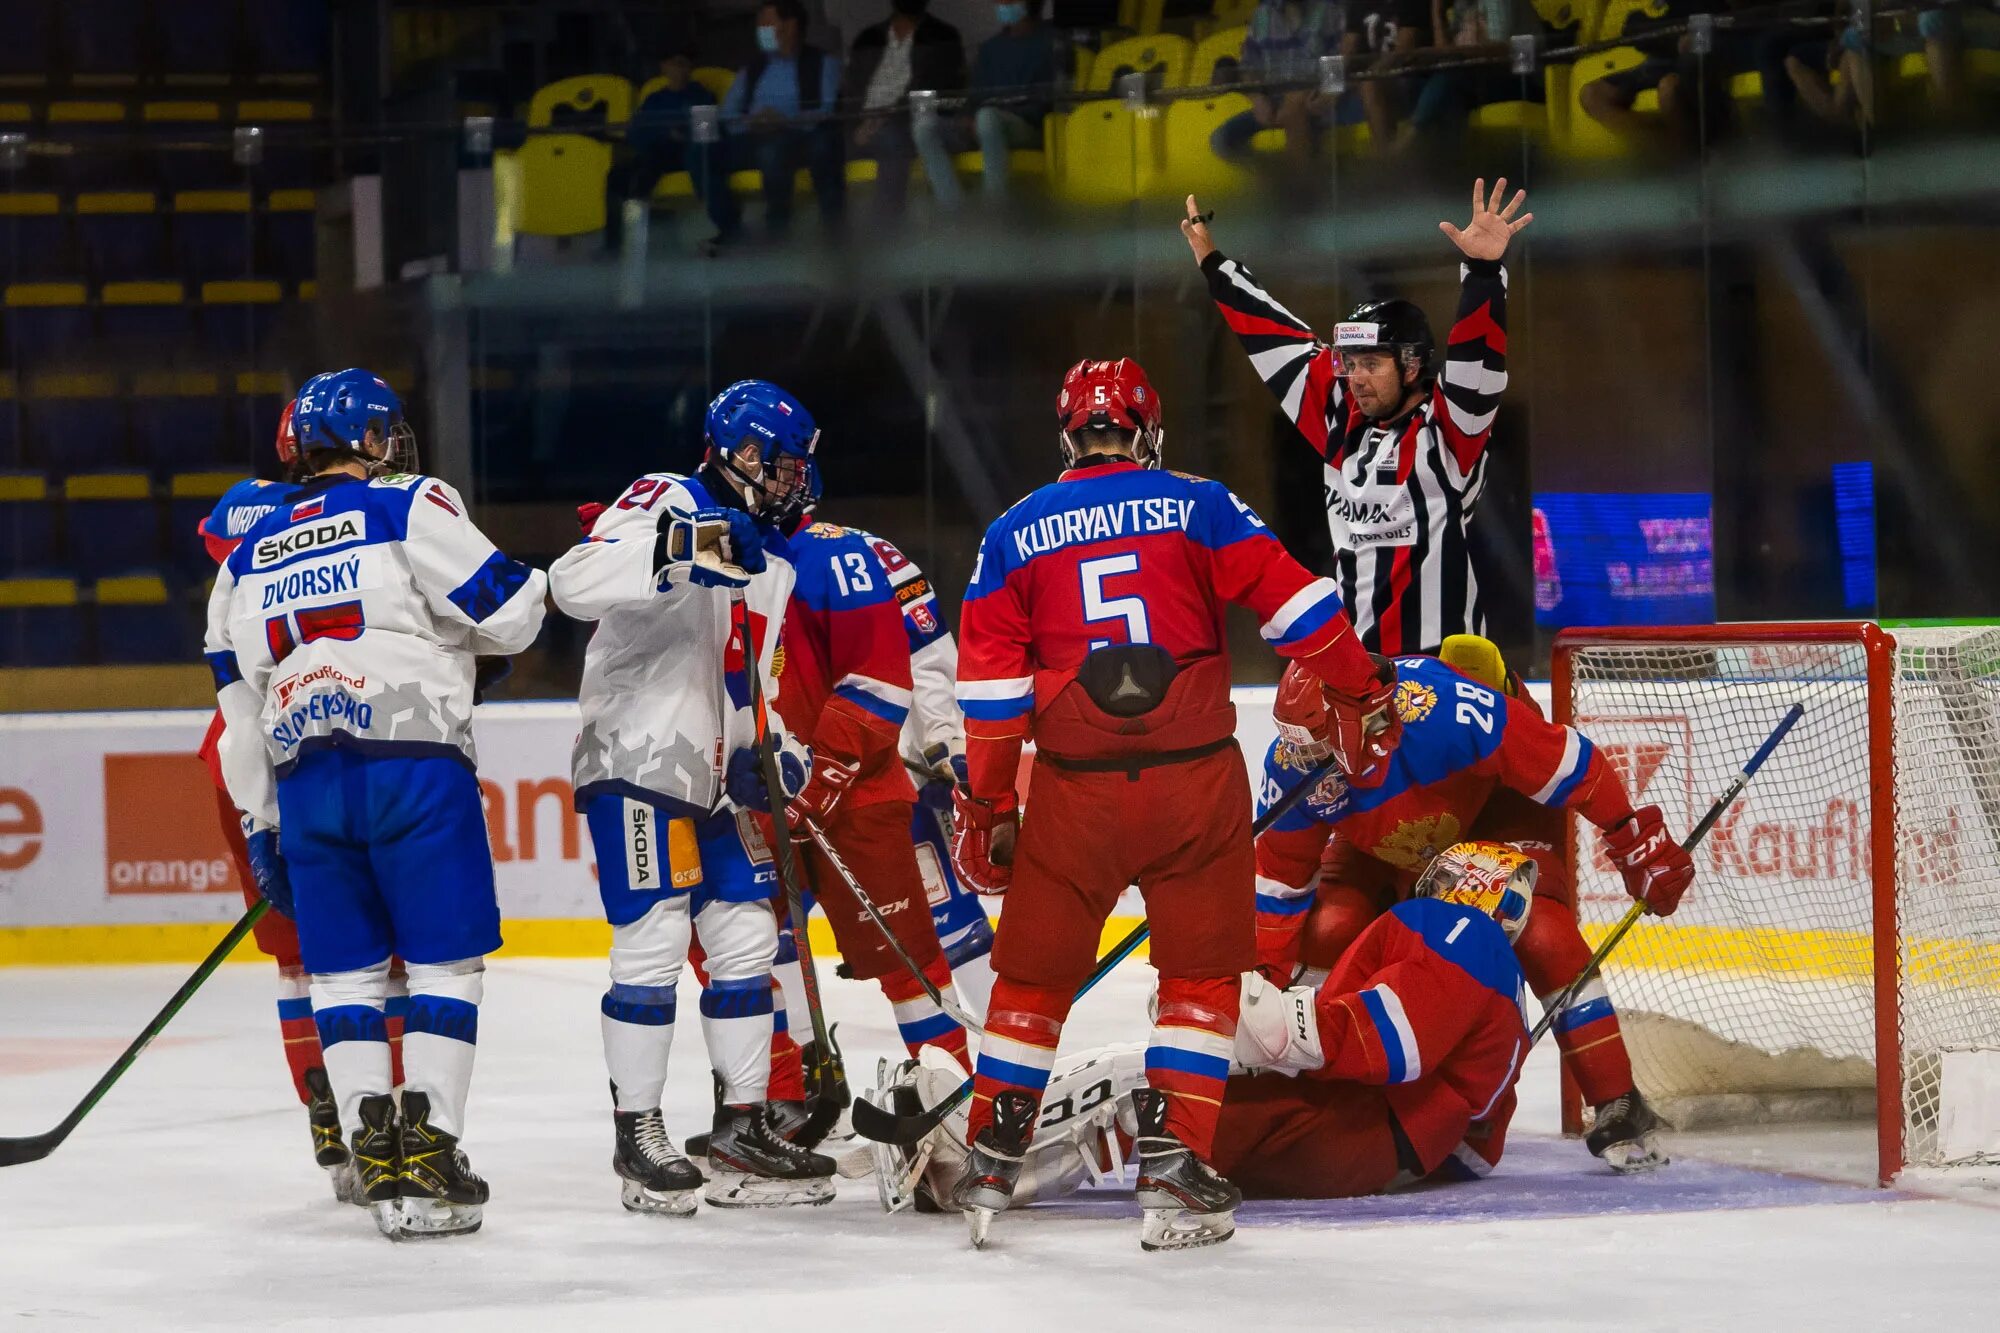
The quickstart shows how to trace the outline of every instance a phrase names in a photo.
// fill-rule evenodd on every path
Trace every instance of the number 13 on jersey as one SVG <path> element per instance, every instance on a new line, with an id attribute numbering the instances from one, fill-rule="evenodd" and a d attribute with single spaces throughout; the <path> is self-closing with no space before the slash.
<path id="1" fill-rule="evenodd" d="M 1125 643 L 1140 644 L 1152 642 L 1145 602 L 1137 595 L 1106 596 L 1105 580 L 1116 576 L 1135 574 L 1141 569 L 1138 553 L 1128 552 L 1082 561 L 1078 567 L 1082 588 L 1083 618 L 1086 625 L 1122 620 L 1126 631 Z M 1112 646 L 1114 640 L 1108 639 L 1092 639 L 1091 650 Z"/>

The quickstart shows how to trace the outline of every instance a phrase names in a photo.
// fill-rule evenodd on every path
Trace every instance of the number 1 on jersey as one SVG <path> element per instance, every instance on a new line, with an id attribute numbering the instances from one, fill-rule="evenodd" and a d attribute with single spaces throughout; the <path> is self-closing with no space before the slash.
<path id="1" fill-rule="evenodd" d="M 1110 577 L 1138 572 L 1140 565 L 1138 553 L 1128 553 L 1085 560 L 1079 564 L 1085 624 L 1122 620 L 1126 629 L 1126 642 L 1134 644 L 1151 643 L 1150 628 L 1145 604 L 1139 596 L 1105 597 L 1104 580 Z M 1093 639 L 1091 650 L 1111 646 L 1111 639 Z"/>

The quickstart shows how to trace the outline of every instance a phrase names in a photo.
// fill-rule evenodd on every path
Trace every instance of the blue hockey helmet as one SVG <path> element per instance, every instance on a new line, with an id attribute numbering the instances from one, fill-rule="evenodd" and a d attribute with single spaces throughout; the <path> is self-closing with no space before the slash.
<path id="1" fill-rule="evenodd" d="M 741 495 L 747 507 L 759 515 L 778 518 L 796 509 L 819 438 L 819 430 L 810 412 L 792 395 L 769 381 L 748 379 L 727 386 L 708 406 L 704 425 L 709 461 Z"/>
<path id="2" fill-rule="evenodd" d="M 326 450 L 350 454 L 366 465 L 373 474 L 415 471 L 417 461 L 414 434 L 406 420 L 401 399 L 383 378 L 359 367 L 317 375 L 301 388 L 292 413 L 292 426 L 302 456 Z"/>

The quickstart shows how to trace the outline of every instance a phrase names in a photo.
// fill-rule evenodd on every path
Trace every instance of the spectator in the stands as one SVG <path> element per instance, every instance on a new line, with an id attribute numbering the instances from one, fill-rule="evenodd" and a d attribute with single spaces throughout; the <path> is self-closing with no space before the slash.
<path id="1" fill-rule="evenodd" d="M 1226 160 L 1242 162 L 1250 158 L 1252 138 L 1264 129 L 1279 128 L 1285 130 L 1287 162 L 1296 169 L 1308 166 L 1333 109 L 1330 100 L 1316 91 L 1317 60 L 1337 49 L 1343 25 L 1340 7 L 1331 0 L 1262 0 L 1250 18 L 1238 70 L 1238 82 L 1253 85 L 1303 83 L 1304 89 L 1250 92 L 1251 109 L 1226 120 L 1210 134 L 1212 151 Z"/>
<path id="2" fill-rule="evenodd" d="M 1029 0 L 996 0 L 993 11 L 1000 28 L 977 49 L 970 87 L 973 110 L 969 128 L 964 117 L 940 115 L 916 131 L 917 146 L 939 205 L 948 211 L 961 207 L 963 197 L 952 156 L 974 141 L 982 154 L 983 194 L 989 203 L 1005 199 L 1009 193 L 1010 151 L 1043 145 L 1043 122 L 1051 107 L 1056 75 L 1055 34 L 1040 23 Z"/>
<path id="3" fill-rule="evenodd" d="M 843 110 L 853 118 L 849 144 L 852 157 L 877 161 L 876 203 L 879 213 L 889 217 L 900 213 L 906 201 L 908 181 L 917 150 L 908 115 L 908 93 L 913 89 L 955 93 L 966 87 L 965 55 L 958 29 L 926 13 L 929 0 L 892 0 L 890 17 L 859 32 L 851 47 L 843 96 Z"/>
<path id="4" fill-rule="evenodd" d="M 634 111 L 626 130 L 630 155 L 624 198 L 648 200 L 661 177 L 676 171 L 689 171 L 698 197 L 706 203 L 718 189 L 727 189 L 721 174 L 720 153 L 712 146 L 693 143 L 691 132 L 691 113 L 694 107 L 717 105 L 714 94 L 692 79 L 697 54 L 691 44 L 681 44 L 668 51 L 658 67 L 664 83 L 649 94 Z"/>
<path id="5" fill-rule="evenodd" d="M 839 61 L 803 40 L 807 17 L 802 0 L 769 0 L 757 10 L 757 53 L 738 72 L 721 109 L 727 145 L 725 161 L 728 168 L 760 170 L 768 232 L 778 238 L 790 228 L 797 170 L 802 166 L 809 171 L 823 220 L 834 230 L 845 212 L 845 187 L 842 137 L 834 111 L 839 93 Z M 725 245 L 741 234 L 740 210 L 729 189 L 714 190 L 706 204 Z"/>
<path id="6" fill-rule="evenodd" d="M 1934 108 L 1949 116 L 1961 102 L 1965 50 L 1969 46 L 2000 47 L 2000 17 L 1989 10 L 1959 7 L 1923 10 L 1914 15 L 1878 16 L 1872 28 L 1859 18 L 1852 19 L 1836 39 L 1817 50 L 1802 47 L 1787 54 L 1784 68 L 1798 100 L 1822 120 L 1834 125 L 1872 129 L 1876 118 L 1877 62 L 1922 52 L 1925 56 Z M 1835 70 L 1842 76 L 1836 86 L 1830 76 Z"/>
<path id="7" fill-rule="evenodd" d="M 1513 73 L 1507 63 L 1509 44 L 1514 36 L 1538 33 L 1543 26 L 1530 0 L 1431 0 L 1434 30 L 1440 35 L 1439 46 L 1454 60 L 1484 59 L 1483 64 L 1439 70 L 1426 75 L 1407 122 L 1398 132 L 1394 147 L 1408 147 L 1417 137 L 1454 138 L 1462 131 L 1472 110 L 1487 103 L 1512 100 L 1545 101 L 1543 80 L 1538 75 L 1525 79 Z"/>
<path id="8" fill-rule="evenodd" d="M 1728 86 L 1732 74 L 1757 67 L 1768 30 L 1755 24 L 1717 26 L 1709 54 L 1696 54 L 1686 26 L 1693 14 L 1742 9 L 1754 15 L 1761 7 L 1759 0 L 1666 0 L 1660 15 L 1635 15 L 1627 19 L 1619 37 L 1642 52 L 1641 64 L 1585 83 L 1578 93 L 1579 106 L 1591 118 L 1637 148 L 1698 150 L 1727 133 L 1733 122 L 1733 105 Z M 1656 89 L 1660 114 L 1656 118 L 1633 109 L 1640 92 Z"/>
<path id="9" fill-rule="evenodd" d="M 1349 0 L 1341 52 L 1347 57 L 1350 76 L 1361 74 L 1385 75 L 1409 64 L 1414 53 L 1438 44 L 1429 0 Z M 1374 145 L 1386 147 L 1396 143 L 1398 122 L 1414 99 L 1414 79 L 1407 77 L 1371 77 L 1357 80 L 1359 97 Z"/>

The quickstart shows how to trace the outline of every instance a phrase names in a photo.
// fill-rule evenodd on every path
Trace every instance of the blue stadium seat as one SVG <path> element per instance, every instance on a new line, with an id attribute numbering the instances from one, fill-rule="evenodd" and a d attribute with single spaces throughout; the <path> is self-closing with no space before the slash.
<path id="1" fill-rule="evenodd" d="M 234 163 L 228 137 L 224 132 L 221 105 L 211 99 L 148 101 L 141 106 L 141 118 L 148 136 L 159 136 L 189 146 L 157 152 L 152 163 L 168 192 L 221 188 L 240 184 L 242 169 Z"/>
<path id="2" fill-rule="evenodd" d="M 98 579 L 95 588 L 98 661 L 112 663 L 182 662 L 191 655 L 186 641 L 191 637 L 183 608 L 175 603 L 164 580 L 157 573 L 132 573 Z"/>
<path id="3" fill-rule="evenodd" d="M 277 282 L 263 280 L 213 281 L 202 284 L 197 322 L 206 346 L 223 357 L 241 358 L 253 355 L 268 339 L 279 310 L 282 290 Z"/>
<path id="4" fill-rule="evenodd" d="M 41 475 L 21 473 L 0 473 L 0 575 L 48 567 L 55 563 L 54 510 L 49 500 L 46 480 Z"/>
<path id="5" fill-rule="evenodd" d="M 53 473 L 60 475 L 120 467 L 126 462 L 124 406 L 115 377 L 104 373 L 46 372 L 32 377 L 23 387 L 23 405 L 32 456 Z"/>
<path id="6" fill-rule="evenodd" d="M 16 468 L 24 461 L 23 434 L 20 428 L 20 403 L 12 375 L 0 373 L 0 468 Z"/>
<path id="7" fill-rule="evenodd" d="M 59 196 L 51 192 L 0 192 L 0 282 L 12 282 L 60 276 L 73 270 L 69 241 L 69 220 L 61 213 Z"/>
<path id="8" fill-rule="evenodd" d="M 246 475 L 247 471 L 212 471 L 178 474 L 171 478 L 169 492 L 167 547 L 172 567 L 191 580 L 205 579 L 213 574 L 215 566 L 199 533 L 200 525 L 223 494 Z"/>
<path id="9" fill-rule="evenodd" d="M 275 372 L 238 372 L 234 386 L 236 396 L 232 409 L 241 439 L 248 441 L 248 452 L 235 458 L 245 472 L 265 468 L 273 455 L 276 426 L 285 404 L 292 396 L 296 387 Z"/>
<path id="10" fill-rule="evenodd" d="M 159 509 L 152 499 L 150 479 L 141 473 L 102 473 L 71 476 L 64 481 L 67 566 L 81 574 L 97 576 L 140 567 L 154 567 L 160 563 Z"/>
<path id="11" fill-rule="evenodd" d="M 192 328 L 191 314 L 184 289 L 178 281 L 131 281 L 106 283 L 100 290 L 98 314 L 102 338 L 108 347 L 127 350 L 142 349 L 148 360 L 169 361 L 186 353 Z"/>
<path id="12" fill-rule="evenodd" d="M 76 229 L 84 260 L 91 273 L 101 282 L 129 280 L 162 272 L 165 260 L 166 227 L 153 193 L 140 191 L 82 192 L 75 197 Z"/>
<path id="13" fill-rule="evenodd" d="M 236 65 L 238 52 L 237 11 L 235 0 L 174 0 L 170 6 L 157 6 L 161 21 L 159 25 L 163 61 L 168 81 L 179 84 L 223 82 Z M 257 0 L 248 7 L 254 10 L 267 7 L 270 0 Z"/>
<path id="14" fill-rule="evenodd" d="M 143 374 L 135 379 L 129 413 L 137 457 L 158 476 L 216 466 L 230 462 L 225 405 L 218 378 L 210 372 Z"/>
<path id="15" fill-rule="evenodd" d="M 75 664 L 83 659 L 86 646 L 85 623 L 75 581 L 67 578 L 0 579 L 0 666 L 50 666 Z"/>
<path id="16" fill-rule="evenodd" d="M 99 98 L 50 102 L 46 112 L 46 137 L 59 155 L 63 180 L 70 188 L 79 190 L 131 188 L 151 182 L 150 165 L 135 153 L 125 103 Z"/>
<path id="17" fill-rule="evenodd" d="M 16 367 L 47 363 L 65 350 L 86 345 L 92 330 L 91 308 L 86 304 L 86 288 L 81 282 L 34 282 L 10 284 L 5 290 L 6 336 L 10 355 Z"/>
<path id="18" fill-rule="evenodd" d="M 54 0 L 9 0 L 7 7 L 6 40 L 0 43 L 0 81 L 8 82 L 46 79 L 53 66 Z"/>
<path id="19" fill-rule="evenodd" d="M 328 5 L 310 0 L 266 0 L 247 6 L 255 70 L 261 79 L 292 80 L 317 79 L 326 67 L 328 56 Z"/>
<path id="20" fill-rule="evenodd" d="M 237 103 L 235 124 L 254 125 L 264 129 L 263 159 L 257 170 L 258 183 L 265 189 L 299 188 L 312 184 L 313 153 L 307 143 L 315 113 L 312 102 L 295 99 L 258 99 Z"/>
<path id="21" fill-rule="evenodd" d="M 196 190 L 177 192 L 173 197 L 175 271 L 196 281 L 247 277 L 252 271 L 252 231 L 248 190 Z"/>
<path id="22" fill-rule="evenodd" d="M 272 190 L 266 201 L 265 226 L 267 249 L 274 274 L 293 281 L 313 277 L 316 271 L 316 195 L 311 189 Z"/>
<path id="23" fill-rule="evenodd" d="M 62 0 L 61 11 L 65 21 L 68 54 L 73 78 L 79 83 L 135 82 L 141 66 L 140 40 L 146 24 L 145 0 Z"/>

